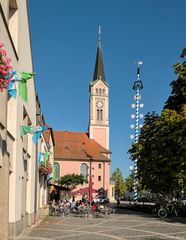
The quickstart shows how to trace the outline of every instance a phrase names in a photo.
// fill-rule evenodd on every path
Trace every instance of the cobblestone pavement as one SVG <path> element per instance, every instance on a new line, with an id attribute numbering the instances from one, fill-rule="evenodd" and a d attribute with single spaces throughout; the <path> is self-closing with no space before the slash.
<path id="1" fill-rule="evenodd" d="M 109 218 L 84 218 L 71 216 L 63 217 L 54 217 L 48 216 L 38 225 L 34 227 L 24 229 L 22 233 L 17 237 L 9 239 L 12 240 L 46 240 L 50 239 L 55 240 L 123 240 L 147 240 L 174 239 L 181 240 L 186 239 L 186 220 L 184 223 L 184 220 L 179 218 L 162 220 L 158 218 L 154 218 L 148 215 L 141 213 L 134 212 L 124 209 L 120 209 L 118 213 Z"/>

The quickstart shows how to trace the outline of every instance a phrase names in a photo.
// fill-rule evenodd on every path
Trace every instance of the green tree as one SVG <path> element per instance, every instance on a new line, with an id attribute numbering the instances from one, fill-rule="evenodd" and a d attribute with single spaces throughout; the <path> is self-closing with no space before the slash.
<path id="1" fill-rule="evenodd" d="M 125 179 L 126 191 L 132 192 L 133 190 L 134 175 L 134 170 L 132 170 L 129 176 Z"/>
<path id="2" fill-rule="evenodd" d="M 68 188 L 72 190 L 76 188 L 79 185 L 84 185 L 82 184 L 87 182 L 87 181 L 84 177 L 83 175 L 74 174 L 73 172 L 73 174 L 69 174 L 65 175 L 58 180 L 58 182 L 59 184 Z"/>
<path id="3" fill-rule="evenodd" d="M 138 160 L 138 168 L 139 180 L 142 187 L 155 193 L 170 194 L 174 192 L 183 190 L 186 183 L 186 62 L 182 63 L 184 64 L 178 63 L 174 65 L 175 71 L 179 78 L 171 83 L 172 89 L 171 95 L 168 99 L 160 116 L 158 116 L 154 111 L 152 114 L 148 113 L 145 117 L 144 124 L 137 144 L 133 144 L 129 151 L 131 159 L 134 160 L 137 156 Z M 186 50 L 183 50 L 182 57 L 185 57 Z"/>
<path id="4" fill-rule="evenodd" d="M 175 72 L 178 76 L 178 79 L 171 82 L 170 87 L 171 85 L 172 89 L 171 96 L 170 96 L 165 104 L 164 109 L 170 109 L 175 110 L 178 112 L 184 111 L 183 110 L 183 108 L 186 103 L 186 61 L 185 61 L 182 63 L 178 62 L 173 66 L 175 70 Z M 186 48 L 184 48 L 181 53 L 180 57 L 183 58 L 186 56 Z"/>
<path id="5" fill-rule="evenodd" d="M 111 180 L 114 182 L 115 186 L 115 191 L 116 195 L 123 195 L 126 191 L 126 187 L 124 177 L 123 177 L 121 172 L 119 168 L 116 168 L 111 177 Z"/>

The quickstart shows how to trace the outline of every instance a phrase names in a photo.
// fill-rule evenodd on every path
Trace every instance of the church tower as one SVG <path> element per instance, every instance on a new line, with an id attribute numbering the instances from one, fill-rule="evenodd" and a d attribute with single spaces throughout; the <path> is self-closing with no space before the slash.
<path id="1" fill-rule="evenodd" d="M 105 148 L 109 150 L 109 86 L 105 78 L 104 68 L 103 61 L 101 46 L 101 29 L 99 26 L 98 43 L 97 52 L 94 72 L 93 79 L 90 83 L 89 90 L 90 94 L 89 105 L 90 103 L 89 116 L 89 137 L 90 139 L 94 139 L 96 141 Z"/>

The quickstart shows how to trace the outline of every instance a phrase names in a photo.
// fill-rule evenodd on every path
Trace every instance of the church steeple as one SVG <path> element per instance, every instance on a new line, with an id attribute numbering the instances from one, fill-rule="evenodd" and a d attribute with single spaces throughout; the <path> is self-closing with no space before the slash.
<path id="1" fill-rule="evenodd" d="M 93 80 L 91 81 L 90 82 L 89 89 L 90 95 L 89 102 L 90 106 L 89 117 L 89 137 L 90 139 L 94 139 L 96 141 L 105 148 L 109 150 L 109 86 L 105 78 L 104 68 L 101 47 L 101 30 L 99 26 L 98 44 L 96 60 Z"/>
<path id="2" fill-rule="evenodd" d="M 96 59 L 95 67 L 94 72 L 93 81 L 95 81 L 99 79 L 103 81 L 106 81 L 105 78 L 104 68 L 103 61 L 101 46 L 101 27 L 99 27 L 98 42 L 97 52 Z"/>

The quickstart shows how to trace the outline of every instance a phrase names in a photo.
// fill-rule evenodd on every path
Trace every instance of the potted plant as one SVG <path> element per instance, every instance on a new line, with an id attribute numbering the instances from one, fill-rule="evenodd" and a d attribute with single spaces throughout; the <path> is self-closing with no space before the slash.
<path id="1" fill-rule="evenodd" d="M 48 168 L 43 164 L 45 163 L 41 162 L 39 168 L 39 173 L 43 176 L 47 176 L 48 174 Z"/>
<path id="2" fill-rule="evenodd" d="M 12 76 L 10 70 L 11 70 L 10 61 L 11 61 L 10 58 L 7 57 L 7 53 L 6 52 L 3 48 L 4 45 L 1 42 L 0 44 L 0 91 L 2 91 L 7 88 L 8 85 L 11 80 Z"/>
<path id="3" fill-rule="evenodd" d="M 53 168 L 50 162 L 48 162 L 47 165 L 48 170 L 48 174 L 51 174 L 53 172 Z"/>

